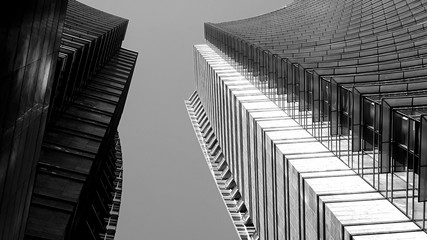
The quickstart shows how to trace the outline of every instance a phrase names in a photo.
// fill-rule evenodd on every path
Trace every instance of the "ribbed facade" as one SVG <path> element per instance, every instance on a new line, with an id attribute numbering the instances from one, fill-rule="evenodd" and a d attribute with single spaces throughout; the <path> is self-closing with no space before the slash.
<path id="1" fill-rule="evenodd" d="M 192 122 L 209 165 L 220 190 L 227 188 L 234 203 L 226 202 L 230 197 L 221 193 L 241 239 L 396 239 L 427 239 L 425 232 L 353 170 L 323 144 L 315 138 L 243 76 L 222 57 L 207 45 L 198 45 L 195 50 L 196 78 L 196 91 L 187 103 Z M 237 218 L 230 208 L 239 213 L 244 218 Z M 243 207 L 235 208 L 236 201 Z M 251 231 L 241 231 L 247 228 Z"/>
<path id="2" fill-rule="evenodd" d="M 3 83 L 0 88 L 6 104 L 4 108 L 19 112 L 22 106 L 23 115 L 15 114 L 16 120 L 7 122 L 15 123 L 9 131 L 7 125 L 2 126 L 2 158 L 0 162 L 1 177 L 6 176 L 6 180 L 0 182 L 6 186 L 1 188 L 3 192 L 0 206 L 5 209 L 1 214 L 0 239 L 113 239 L 117 224 L 121 196 L 122 168 L 121 149 L 117 129 L 124 107 L 138 53 L 120 47 L 126 32 L 128 20 L 103 12 L 80 3 L 74 0 L 69 1 L 34 1 L 18 1 L 14 11 L 5 15 L 9 18 L 2 22 L 11 29 L 0 42 L 12 44 L 16 24 L 21 24 L 21 32 L 17 34 L 19 40 L 21 36 L 24 42 L 17 41 L 18 46 L 6 45 L 5 50 L 10 56 L 2 60 L 1 67 L 14 66 L 10 59 L 25 59 L 31 64 L 15 71 L 22 72 L 19 89 L 13 86 L 17 82 Z M 11 114 L 2 110 L 1 121 Z M 14 138 L 8 148 L 7 136 Z M 24 48 L 26 56 L 21 56 L 20 47 Z M 40 83 L 33 80 L 35 76 L 40 78 Z M 6 77 L 6 70 L 0 73 Z M 25 40 L 30 42 L 25 45 Z"/>
<path id="3" fill-rule="evenodd" d="M 294 120 L 305 130 L 353 171 L 381 196 L 421 229 L 426 230 L 427 162 L 427 106 L 426 33 L 427 12 L 423 1 L 391 0 L 350 1 L 300 0 L 274 12 L 248 19 L 217 24 L 205 23 L 205 38 L 213 49 L 282 111 Z M 239 115 L 226 108 L 225 113 L 218 112 L 209 118 L 214 129 L 218 128 L 217 138 L 224 138 L 230 134 L 232 139 L 220 146 L 228 155 L 229 165 L 233 166 L 233 159 L 237 159 L 235 165 L 236 182 L 247 205 L 257 231 L 262 239 L 315 239 L 306 228 L 304 214 L 300 213 L 298 218 L 289 218 L 290 224 L 300 221 L 299 227 L 281 224 L 276 217 L 259 212 L 261 208 L 270 209 L 269 200 L 279 196 L 271 188 L 268 177 L 258 169 L 252 175 L 239 167 L 248 164 L 240 151 L 247 143 L 246 136 L 239 141 L 232 129 L 246 128 L 248 123 Z M 208 74 L 203 81 L 198 80 L 197 92 L 201 100 L 209 96 L 217 105 L 202 104 L 206 110 L 228 104 L 235 108 L 234 96 L 221 92 L 199 92 L 200 86 L 216 79 L 219 73 L 215 71 L 202 74 Z M 266 180 L 263 185 L 247 184 L 255 175 Z M 305 212 L 308 199 L 303 199 L 296 209 Z M 201 74 L 207 67 L 197 61 L 196 74 Z M 271 202 L 272 211 L 277 212 L 279 202 Z M 270 230 L 271 226 L 285 232 L 285 236 Z M 267 155 L 259 155 L 256 161 L 264 161 Z M 411 235 L 402 233 L 399 239 L 408 239 Z M 384 215 L 382 224 L 393 222 Z M 387 239 L 384 232 L 378 231 L 378 235 Z M 259 200 L 253 192 L 265 197 Z M 328 237 L 332 239 L 347 238 L 344 233 L 340 238 Z M 257 153 L 251 146 L 251 156 Z M 342 233 L 348 229 L 344 223 Z M 274 154 L 271 149 L 264 154 Z M 291 202 L 284 203 L 285 210 Z M 279 193 L 289 195 L 289 191 Z M 322 238 L 322 234 L 315 236 Z"/>
<path id="4" fill-rule="evenodd" d="M 35 173 L 35 167 L 37 163 L 50 104 L 51 91 L 59 48 L 67 4 L 67 1 L 49 0 L 51 1 L 6 1 L 0 9 L 0 146 L 0 239 L 22 239 L 31 199 Z"/>

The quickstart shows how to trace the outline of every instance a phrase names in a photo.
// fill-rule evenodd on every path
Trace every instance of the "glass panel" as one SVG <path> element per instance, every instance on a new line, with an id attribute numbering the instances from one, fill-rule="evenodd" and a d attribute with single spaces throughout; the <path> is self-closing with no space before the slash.
<path id="1" fill-rule="evenodd" d="M 427 143 L 427 115 L 426 117 L 425 115 L 421 117 L 421 128 L 420 149 L 420 164 L 419 183 L 419 201 L 427 201 L 427 147 L 425 147 Z"/>
<path id="2" fill-rule="evenodd" d="M 391 134 L 390 136 L 391 126 L 391 119 L 390 108 L 386 102 L 382 100 L 382 122 L 381 149 L 380 170 L 381 173 L 386 173 L 390 171 L 390 142 Z"/>

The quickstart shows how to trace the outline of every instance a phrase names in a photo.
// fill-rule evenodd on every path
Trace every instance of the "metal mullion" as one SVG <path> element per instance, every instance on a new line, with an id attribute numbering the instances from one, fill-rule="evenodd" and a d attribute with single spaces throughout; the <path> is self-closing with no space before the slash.
<path id="1" fill-rule="evenodd" d="M 373 162 L 373 171 L 375 171 L 375 163 L 376 159 L 375 152 L 376 147 L 375 140 L 375 136 L 377 131 L 376 126 L 377 120 L 376 122 L 377 116 L 377 104 L 374 102 L 371 103 L 371 107 L 373 106 L 374 115 L 373 119 L 373 123 L 372 128 L 373 126 L 372 137 L 372 150 L 373 158 L 372 156 Z M 374 178 L 374 175 L 373 176 Z"/>
<path id="2" fill-rule="evenodd" d="M 340 118 L 340 114 L 341 92 L 341 87 L 337 85 L 336 91 L 337 97 L 336 96 L 337 101 L 336 106 L 336 131 L 337 137 L 335 137 L 336 146 L 338 153 L 338 158 L 342 159 L 341 158 L 341 133 L 339 132 L 343 132 L 340 129 L 341 123 Z"/>
<path id="3" fill-rule="evenodd" d="M 377 190 L 380 191 L 380 181 L 381 183 L 380 177 L 381 171 L 382 173 L 380 166 L 380 161 L 382 164 L 382 153 L 381 155 L 382 147 L 382 132 L 381 128 L 378 132 L 378 138 L 377 136 L 378 142 L 378 161 L 377 178 L 378 186 Z M 378 104 L 380 108 L 379 117 L 379 123 L 383 124 L 383 119 L 382 106 L 379 104 Z M 375 189 L 375 185 L 374 183 L 374 187 Z M 375 179 L 375 174 L 374 177 Z M 381 152 L 380 150 L 381 148 Z M 375 184 L 375 181 L 374 182 Z"/>
<path id="4" fill-rule="evenodd" d="M 349 150 L 351 153 L 351 165 L 350 167 L 350 162 L 348 166 L 352 169 L 354 169 L 354 156 L 355 148 L 353 147 L 355 143 L 354 142 L 355 127 L 354 128 L 355 117 L 355 113 L 354 115 L 355 109 L 355 92 L 354 85 L 351 92 L 351 100 L 352 98 L 351 105 L 351 111 L 348 112 L 351 113 L 351 121 L 349 122 L 349 126 L 351 126 L 351 134 L 349 134 L 349 138 L 348 140 L 349 142 L 351 137 L 351 146 L 349 144 Z M 349 98 L 350 100 L 350 95 Z M 360 112 L 359 115 L 360 117 Z M 360 130 L 360 125 L 359 128 Z M 350 149 L 350 147 L 351 147 L 351 150 Z M 350 159 L 350 154 L 349 157 Z M 360 103 L 359 104 L 360 106 Z M 359 135 L 360 137 L 360 134 Z"/>
<path id="5" fill-rule="evenodd" d="M 259 47 L 255 47 L 257 48 L 254 48 L 254 64 L 253 79 L 253 83 L 258 89 L 258 80 L 256 78 L 258 77 L 259 73 L 259 67 L 260 69 L 259 62 Z"/>
<path id="6" fill-rule="evenodd" d="M 412 215 L 414 220 L 415 218 L 415 196 L 416 198 L 415 190 L 416 186 L 415 177 L 415 168 L 418 167 L 419 163 L 416 167 L 415 165 L 416 149 L 416 136 L 413 137 L 415 137 L 414 144 L 414 154 L 412 155 L 413 167 L 412 184 L 413 184 L 412 191 Z M 417 128 L 415 127 L 416 122 L 414 120 L 414 134 L 418 134 L 416 132 Z M 419 176 L 420 172 L 418 169 L 418 174 Z M 419 186 L 418 187 L 419 189 Z"/>
<path id="7" fill-rule="evenodd" d="M 312 134 L 316 139 L 315 118 L 316 120 L 315 113 L 316 115 L 315 106 L 315 79 L 314 70 L 312 73 L 311 83 L 312 91 L 311 89 L 312 95 L 312 125 L 311 123 L 312 130 Z"/>
<path id="8" fill-rule="evenodd" d="M 296 83 L 297 79 L 295 75 L 296 75 L 297 71 L 296 64 L 292 64 L 292 96 L 292 100 L 293 100 L 291 104 L 292 106 L 292 118 L 295 119 L 295 113 L 296 97 L 295 98 L 296 92 Z"/>
<path id="9" fill-rule="evenodd" d="M 292 82 L 292 65 L 288 60 L 287 63 L 288 76 L 287 83 L 287 110 L 289 115 L 292 116 L 292 110 L 291 103 L 293 100 L 292 87 L 293 86 L 289 83 Z"/>
<path id="10" fill-rule="evenodd" d="M 388 198 L 388 173 L 386 173 L 386 183 L 385 187 L 386 185 L 385 192 L 386 198 Z M 380 116 L 380 120 L 383 125 L 384 112 L 383 109 Z M 384 159 L 383 158 L 383 154 L 381 154 L 381 170 L 382 168 Z M 382 135 L 381 138 L 381 146 L 383 152 L 384 150 L 382 146 L 383 142 L 382 144 Z M 378 190 L 380 191 L 380 187 L 381 185 L 379 182 L 378 186 Z M 379 181 L 380 179 L 380 172 L 383 172 L 381 171 L 383 170 L 379 171 Z M 385 133 L 383 132 L 382 132 L 381 135 Z M 383 104 L 384 103 L 380 104 L 383 105 Z M 380 165 L 379 168 L 380 170 Z"/>
<path id="11" fill-rule="evenodd" d="M 298 88 L 299 94 L 299 110 L 298 112 L 299 124 L 303 126 L 304 129 L 303 119 L 303 115 L 305 110 L 305 76 L 304 72 L 305 72 L 301 65 L 300 64 L 298 69 L 299 75 L 299 90 Z M 303 89 L 303 91 L 300 90 Z M 301 100 L 302 98 L 302 102 Z"/>
<path id="12" fill-rule="evenodd" d="M 314 109 L 314 77 L 314 72 L 312 69 L 311 74 L 311 78 L 309 79 L 311 82 L 310 87 L 311 85 L 311 90 L 310 88 L 311 94 L 311 112 L 312 117 L 311 126 L 311 134 L 315 136 L 314 121 L 315 118 L 314 117 L 315 112 Z M 307 118 L 309 117 L 307 114 Z"/>
<path id="13" fill-rule="evenodd" d="M 390 135 L 391 139 L 390 143 L 389 158 L 391 167 L 390 169 L 391 175 L 390 173 L 391 181 L 391 192 L 390 201 L 393 202 L 394 192 L 394 181 L 393 183 L 394 175 L 394 162 L 392 158 L 392 156 L 394 145 L 394 140 L 393 136 L 394 132 L 393 128 L 394 124 L 394 116 L 393 109 L 390 110 L 391 114 L 391 122 L 389 130 L 391 131 Z M 388 189 L 388 186 L 387 187 Z"/>
<path id="14" fill-rule="evenodd" d="M 304 92 L 303 90 L 304 96 L 304 105 L 305 107 L 303 113 L 303 128 L 308 131 L 307 122 L 307 117 L 309 109 L 309 89 L 308 90 L 309 83 L 308 85 L 309 80 L 310 76 L 308 70 L 304 70 Z"/>
<path id="15" fill-rule="evenodd" d="M 281 79 L 281 87 L 282 89 L 280 91 L 281 95 L 280 100 L 280 107 L 283 111 L 284 109 L 284 102 L 286 101 L 285 86 L 285 81 L 287 72 L 286 71 L 286 63 L 284 59 L 281 59 L 280 63 Z"/>
<path id="16" fill-rule="evenodd" d="M 265 93 L 264 93 L 268 98 L 269 96 L 269 72 L 270 58 L 268 50 L 266 50 L 263 52 L 264 64 L 264 72 L 263 76 L 264 80 L 264 89 Z"/>
<path id="17" fill-rule="evenodd" d="M 280 104 L 279 105 L 280 100 L 278 88 L 279 86 L 279 81 L 280 63 L 280 59 L 278 55 L 275 55 L 274 58 L 274 71 L 273 69 L 274 81 L 275 83 L 273 88 L 274 88 L 275 97 L 275 101 L 278 107 Z"/>
<path id="18" fill-rule="evenodd" d="M 361 174 L 362 178 L 364 177 L 364 161 L 365 151 L 366 141 L 364 137 L 364 132 L 363 128 L 365 127 L 365 101 L 366 101 L 362 96 L 361 113 L 362 113 L 361 120 L 361 125 L 360 129 L 362 129 L 360 132 L 360 138 L 362 143 L 361 146 L 361 150 L 362 154 L 361 155 L 361 159 L 358 158 L 357 169 L 358 167 L 358 174 Z M 362 165 L 362 168 L 360 168 L 360 165 Z"/>
<path id="19" fill-rule="evenodd" d="M 347 152 L 348 164 L 347 164 L 349 167 L 350 156 L 352 161 L 352 154 L 350 154 L 350 148 L 352 148 L 352 145 L 353 143 L 350 144 L 350 138 L 352 139 L 353 128 L 352 127 L 352 121 L 353 117 L 352 115 L 353 103 L 354 105 L 353 101 L 350 100 L 352 99 L 350 96 L 351 92 L 347 90 L 347 95 L 348 93 L 347 99 L 348 103 L 347 116 L 348 129 L 347 142 Z"/>
<path id="20" fill-rule="evenodd" d="M 320 118 L 319 125 L 319 133 L 320 141 L 324 146 L 323 139 L 323 126 L 324 116 L 323 118 L 324 112 L 324 108 L 323 89 L 322 91 L 323 84 L 323 80 L 319 75 L 319 82 L 320 80 L 319 89 L 319 104 L 320 102 L 319 111 L 319 120 Z"/>
<path id="21" fill-rule="evenodd" d="M 322 138 L 321 137 L 322 135 L 320 131 L 321 131 L 321 125 L 323 120 L 322 117 L 322 113 L 321 113 L 323 105 L 322 104 L 323 100 L 322 99 L 322 91 L 321 87 L 322 85 L 322 81 L 321 77 L 317 74 L 316 73 L 317 77 L 318 83 L 317 91 L 317 95 L 318 99 L 317 98 L 318 106 L 318 115 L 317 124 L 318 126 L 316 127 L 317 131 L 317 136 L 320 137 L 320 142 L 322 142 Z"/>
<path id="22" fill-rule="evenodd" d="M 268 52 L 268 56 L 267 73 L 267 90 L 270 100 L 274 101 L 272 93 L 272 86 L 274 86 L 274 73 L 273 70 L 274 66 L 273 57 L 272 53 Z M 273 82 L 272 84 L 269 83 Z"/>
<path id="23" fill-rule="evenodd" d="M 408 193 L 409 195 L 409 159 L 410 144 L 410 134 L 411 120 L 412 119 L 408 118 L 408 122 L 407 137 L 408 135 L 407 142 L 407 149 L 406 154 L 407 158 L 406 175 L 406 201 L 405 214 L 408 215 L 409 208 L 408 203 L 409 205 Z M 413 168 L 415 167 L 414 162 L 412 162 Z M 413 221 L 414 217 L 412 214 L 412 219 Z M 414 173 L 415 175 L 415 172 Z"/>
<path id="24" fill-rule="evenodd" d="M 323 86 L 324 82 L 323 78 L 320 78 L 320 93 L 319 97 L 320 101 L 319 100 L 320 104 L 319 112 L 320 118 L 319 126 L 320 132 L 319 130 L 320 139 L 323 145 L 324 145 L 323 140 L 324 142 L 323 135 L 323 122 L 325 118 L 324 115 L 324 107 L 325 103 L 324 99 Z"/>
<path id="25" fill-rule="evenodd" d="M 377 106 L 378 105 L 374 104 L 374 110 L 373 133 L 373 165 L 373 182 L 373 186 L 375 189 L 375 163 L 376 159 L 375 154 L 375 139 L 376 131 L 377 110 Z M 379 140 L 378 143 L 379 145 Z"/>
<path id="26" fill-rule="evenodd" d="M 328 109 L 328 115 L 327 128 L 328 128 L 327 135 L 328 143 L 328 147 L 333 153 L 332 136 L 332 126 L 331 122 L 332 118 L 332 108 L 331 104 L 332 100 L 332 88 L 330 78 L 327 82 L 328 86 L 328 91 L 327 89 L 328 95 L 328 101 L 327 105 Z"/>
<path id="27" fill-rule="evenodd" d="M 250 49 L 249 44 L 248 42 L 245 42 L 245 51 L 246 59 L 244 67 L 244 72 L 243 76 L 248 80 L 249 63 L 249 56 L 250 54 L 249 47 Z"/>
<path id="28" fill-rule="evenodd" d="M 260 88 L 262 93 L 267 96 L 266 91 L 267 87 L 265 86 L 267 85 L 266 81 L 267 60 L 266 55 L 266 51 L 264 50 L 262 50 L 260 58 L 261 56 L 260 63 L 261 61 L 260 74 Z"/>

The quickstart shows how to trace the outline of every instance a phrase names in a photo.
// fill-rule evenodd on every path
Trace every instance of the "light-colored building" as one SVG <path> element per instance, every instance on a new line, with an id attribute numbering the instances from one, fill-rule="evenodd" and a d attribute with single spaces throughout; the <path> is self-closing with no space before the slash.
<path id="1" fill-rule="evenodd" d="M 205 34 L 208 44 L 194 46 L 196 90 L 186 103 L 192 123 L 207 161 L 239 234 L 244 239 L 427 239 L 425 231 L 426 209 L 427 120 L 427 85 L 423 51 L 427 48 L 425 25 L 427 16 L 423 3 L 412 1 L 308 1 L 297 1 L 283 9 L 253 18 L 225 23 L 205 25 Z"/>

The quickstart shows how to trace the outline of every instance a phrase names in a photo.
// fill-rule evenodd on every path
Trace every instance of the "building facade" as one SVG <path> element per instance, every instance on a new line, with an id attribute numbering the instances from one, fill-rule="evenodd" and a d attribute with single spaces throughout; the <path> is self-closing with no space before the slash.
<path id="1" fill-rule="evenodd" d="M 121 194 L 122 168 L 121 149 L 117 129 L 123 110 L 138 53 L 120 47 L 126 32 L 128 20 L 98 10 L 75 1 L 29 1 L 9 1 L 1 11 L 1 38 L 0 63 L 2 79 L 0 86 L 1 101 L 0 120 L 1 137 L 0 142 L 0 239 L 114 239 Z"/>
<path id="2" fill-rule="evenodd" d="M 425 166 L 427 162 L 427 87 L 425 61 L 427 13 L 424 1 L 349 1 L 299 0 L 282 9 L 253 18 L 216 24 L 205 23 L 205 37 L 208 44 L 195 46 L 196 91 L 187 102 L 187 107 L 206 158 L 216 180 L 227 205 L 239 213 L 240 219 L 230 211 L 241 239 L 426 239 L 426 177 Z M 227 203 L 230 197 L 235 205 Z"/>

